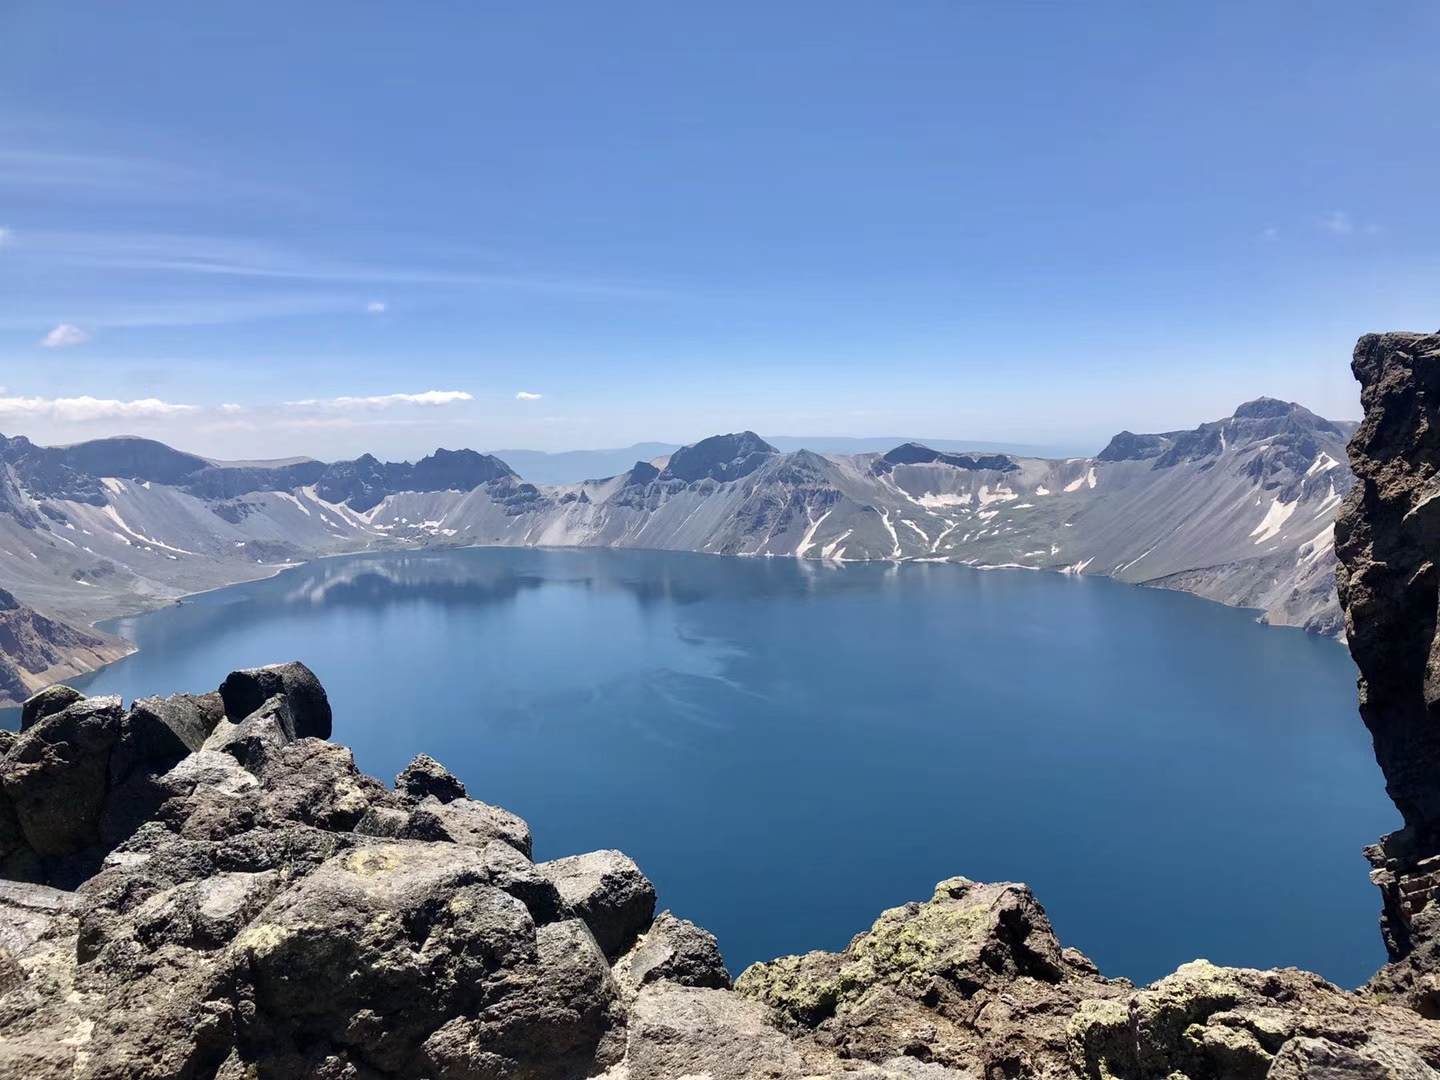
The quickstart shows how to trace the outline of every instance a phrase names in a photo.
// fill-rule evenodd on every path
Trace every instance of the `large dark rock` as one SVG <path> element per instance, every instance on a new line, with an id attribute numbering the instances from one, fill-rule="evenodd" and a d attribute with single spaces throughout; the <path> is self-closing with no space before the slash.
<path id="1" fill-rule="evenodd" d="M 1359 669 L 1360 713 L 1372 736 L 1376 757 L 1406 827 L 1368 851 L 1383 898 L 1382 930 L 1393 964 L 1380 978 L 1380 987 L 1401 994 L 1428 1014 L 1440 1016 L 1440 740 L 1440 637 L 1437 633 L 1437 609 L 1440 605 L 1440 335 L 1394 333 L 1362 337 L 1356 347 L 1351 367 L 1360 383 L 1365 416 L 1350 445 L 1351 466 L 1358 480 L 1343 504 L 1336 524 L 1337 582 L 1351 652 Z"/>
<path id="2" fill-rule="evenodd" d="M 119 737 L 123 711 L 118 696 L 78 700 L 58 712 L 45 716 L 23 733 L 0 764 L 0 790 L 11 805 L 27 846 L 42 858 L 72 855 L 97 841 L 107 791 L 110 754 Z"/>
<path id="3" fill-rule="evenodd" d="M 292 738 L 310 737 L 328 739 L 332 730 L 332 713 L 328 698 L 318 679 L 302 662 L 293 662 L 236 671 L 227 676 L 219 690 L 226 717 L 232 722 L 238 724 L 276 695 L 284 697 L 293 728 L 289 733 Z"/>
<path id="4" fill-rule="evenodd" d="M 178 760 L 201 747 L 224 718 L 223 702 L 217 692 L 205 695 L 178 694 L 168 698 L 153 697 L 136 700 L 122 724 L 120 739 L 111 759 L 110 772 L 113 782 L 123 782 L 136 768 L 165 759 Z M 167 771 L 156 767 L 151 771 Z"/>

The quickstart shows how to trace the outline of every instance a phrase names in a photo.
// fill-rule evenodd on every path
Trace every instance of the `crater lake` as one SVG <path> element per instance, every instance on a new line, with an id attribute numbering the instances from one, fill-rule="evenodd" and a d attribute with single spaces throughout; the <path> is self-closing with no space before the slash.
<path id="1" fill-rule="evenodd" d="M 104 626 L 139 643 L 140 652 L 75 683 L 88 693 L 136 696 L 213 690 L 230 669 L 300 658 L 320 676 L 335 710 L 334 740 L 352 747 L 360 769 L 388 780 L 419 752 L 433 755 L 466 783 L 472 796 L 519 813 L 532 826 L 537 860 L 606 847 L 625 850 L 658 886 L 661 904 L 715 932 L 732 972 L 776 955 L 842 947 L 885 908 L 930 897 L 935 881 L 951 876 L 1028 882 L 1066 944 L 1083 950 L 1109 975 L 1147 982 L 1196 957 L 1257 967 L 1295 965 L 1355 987 L 1385 961 L 1362 847 L 1399 824 L 1356 710 L 1355 671 L 1343 644 L 1256 624 L 1253 614 L 1183 595 L 1090 578 L 934 564 L 825 564 L 640 551 L 472 549 L 332 558 Z"/>

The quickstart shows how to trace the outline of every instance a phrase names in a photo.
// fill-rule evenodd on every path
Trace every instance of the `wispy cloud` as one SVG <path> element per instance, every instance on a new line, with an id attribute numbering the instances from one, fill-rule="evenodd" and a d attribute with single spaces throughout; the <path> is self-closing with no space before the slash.
<path id="1" fill-rule="evenodd" d="M 1360 234 L 1373 235 L 1380 233 L 1380 227 L 1374 223 L 1361 224 L 1346 212 L 1337 210 L 1326 213 L 1317 220 L 1319 228 L 1334 235 L 1345 236 Z"/>
<path id="2" fill-rule="evenodd" d="M 276 199 L 290 195 L 280 187 L 250 181 L 231 173 L 214 173 L 174 162 L 125 156 L 12 146 L 0 149 L 0 189 L 38 189 L 52 195 L 58 192 L 69 192 L 89 198 L 106 197 L 132 201 L 173 200 L 199 201 L 245 197 Z"/>
<path id="3" fill-rule="evenodd" d="M 366 312 L 374 315 L 383 314 L 387 311 L 388 307 L 387 303 L 383 301 L 372 301 L 366 304 Z"/>
<path id="4" fill-rule="evenodd" d="M 398 393 L 370 396 L 343 396 L 326 399 L 307 399 L 282 403 L 286 408 L 340 410 L 369 409 L 382 409 L 404 405 L 427 406 L 441 406 L 474 400 L 469 392 L 454 390 L 430 390 L 418 393 Z"/>
<path id="5" fill-rule="evenodd" d="M 64 323 L 58 325 L 42 338 L 39 343 L 45 348 L 63 348 L 83 344 L 91 340 L 91 335 L 75 325 Z"/>
<path id="6" fill-rule="evenodd" d="M 515 398 L 520 401 L 533 401 L 542 400 L 543 394 L 522 391 L 516 393 Z"/>
<path id="7" fill-rule="evenodd" d="M 1272 242 L 1278 240 L 1280 233 L 1279 227 L 1274 226 L 1269 226 L 1261 231 L 1260 237 L 1263 241 Z"/>
<path id="8" fill-rule="evenodd" d="M 477 270 L 465 266 L 428 264 L 423 252 L 405 258 L 403 264 L 335 259 L 264 240 L 232 237 L 166 233 L 43 232 L 26 235 L 23 249 L 26 259 L 43 266 L 190 276 L 225 277 L 357 285 L 442 286 L 641 298 L 665 295 L 657 289 L 624 283 L 556 275 Z M 473 252 L 466 262 L 481 260 L 486 256 Z"/>
<path id="9" fill-rule="evenodd" d="M 136 300 L 128 302 L 118 298 L 109 298 L 88 303 L 74 298 L 59 301 L 41 298 L 28 308 L 0 307 L 0 330 L 26 330 L 38 324 L 54 321 L 83 306 L 88 325 L 104 328 L 188 327 L 252 322 L 273 319 L 351 313 L 356 309 L 356 297 L 332 293 L 303 293 L 277 294 L 267 293 L 245 298 L 224 296 L 205 300 Z"/>
<path id="10" fill-rule="evenodd" d="M 0 397 L 0 416 L 30 419 L 43 419 L 73 423 L 121 419 L 156 419 L 170 417 L 199 411 L 197 406 L 173 403 L 151 398 L 128 401 L 79 396 L 55 398 L 25 397 Z"/>
<path id="11" fill-rule="evenodd" d="M 12 241 L 14 236 L 13 230 L 7 227 L 0 226 L 0 248 L 4 247 Z"/>

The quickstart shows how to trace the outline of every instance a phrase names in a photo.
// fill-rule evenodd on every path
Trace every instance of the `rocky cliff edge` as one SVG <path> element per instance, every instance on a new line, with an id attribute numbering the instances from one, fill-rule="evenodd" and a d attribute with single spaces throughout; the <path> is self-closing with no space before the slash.
<path id="1" fill-rule="evenodd" d="M 1367 850 L 1383 900 L 1382 931 L 1392 962 L 1374 980 L 1376 990 L 1397 995 L 1430 1017 L 1440 1016 L 1440 856 L 1440 638 L 1437 634 L 1437 605 L 1440 601 L 1440 346 L 1440 334 L 1390 333 L 1364 336 L 1355 347 L 1352 369 L 1361 386 L 1365 416 L 1349 447 L 1355 481 L 1336 522 L 1337 584 L 1352 654 L 1359 668 L 1360 715 L 1369 729 L 1389 793 L 1404 818 L 1405 827 Z"/>

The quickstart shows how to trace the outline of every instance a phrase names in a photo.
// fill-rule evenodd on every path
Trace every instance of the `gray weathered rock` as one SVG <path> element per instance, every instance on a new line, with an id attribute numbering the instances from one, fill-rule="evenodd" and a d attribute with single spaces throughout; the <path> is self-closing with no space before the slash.
<path id="1" fill-rule="evenodd" d="M 0 950 L 5 950 L 13 955 L 22 953 L 37 941 L 57 915 L 70 910 L 73 905 L 73 894 L 41 885 L 0 879 Z"/>
<path id="2" fill-rule="evenodd" d="M 454 842 L 482 848 L 497 840 L 509 845 L 528 859 L 532 852 L 532 839 L 528 825 L 516 815 L 479 801 L 461 798 L 446 804 L 429 797 L 410 813 L 404 835 L 417 839 Z"/>
<path id="3" fill-rule="evenodd" d="M 618 851 L 608 850 L 563 858 L 540 864 L 537 868 L 555 884 L 565 905 L 587 924 L 607 956 L 618 957 L 652 921 L 656 899 L 655 889 L 631 858 Z"/>
<path id="4" fill-rule="evenodd" d="M 202 745 L 203 750 L 227 753 L 249 771 L 259 774 L 267 762 L 282 749 L 296 740 L 295 725 L 288 701 L 284 696 L 276 694 L 237 722 L 221 721 Z"/>
<path id="5" fill-rule="evenodd" d="M 1341 990 L 1315 975 L 1293 969 L 1266 971 L 1220 967 L 1197 960 L 1152 985 L 1124 997 L 1084 1001 L 1067 1022 L 1072 1058 L 1076 1070 L 1092 1080 L 1137 1080 L 1157 1076 L 1263 1078 L 1277 1062 L 1277 1055 L 1290 1039 L 1323 1037 L 1360 1051 L 1388 1046 L 1400 1047 L 1431 1061 L 1440 1061 L 1440 1025 L 1422 1020 L 1409 1010 Z"/>
<path id="6" fill-rule="evenodd" d="M 1267 1075 L 1268 1080 L 1440 1080 L 1440 1075 L 1412 1050 L 1383 1039 L 1370 1040 L 1361 1048 L 1353 1048 L 1335 1043 L 1328 1039 L 1299 1037 L 1287 1042 L 1276 1056 Z"/>
<path id="7" fill-rule="evenodd" d="M 650 927 L 615 965 L 616 980 L 623 988 L 631 992 L 651 983 L 663 980 L 690 987 L 729 990 L 732 983 L 714 936 L 703 929 L 666 911 L 656 917 Z"/>
<path id="8" fill-rule="evenodd" d="M 1006 883 L 985 885 L 956 877 L 940 883 L 928 903 L 913 903 L 884 912 L 870 930 L 857 936 L 841 954 L 815 952 L 751 966 L 736 981 L 736 991 L 770 1006 L 798 1033 L 845 1056 L 879 1063 L 897 1056 L 915 1056 L 985 1076 L 1049 1075 L 1068 1068 L 1066 1020 L 1084 999 L 1114 997 L 1131 989 L 1127 982 L 1102 979 L 1092 964 L 1076 951 L 1062 949 L 1041 906 L 1026 886 Z"/>

